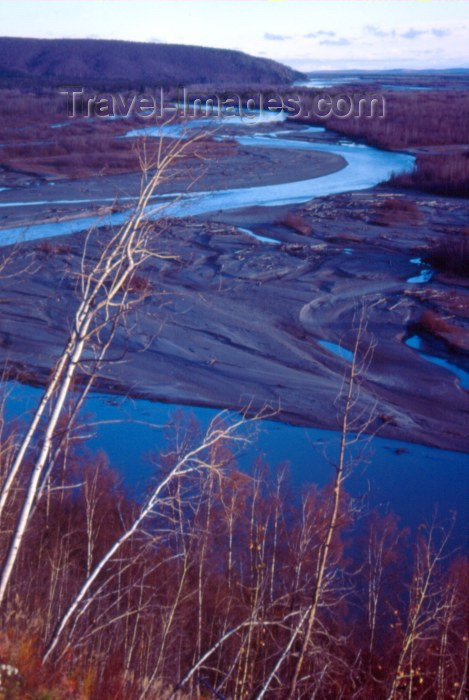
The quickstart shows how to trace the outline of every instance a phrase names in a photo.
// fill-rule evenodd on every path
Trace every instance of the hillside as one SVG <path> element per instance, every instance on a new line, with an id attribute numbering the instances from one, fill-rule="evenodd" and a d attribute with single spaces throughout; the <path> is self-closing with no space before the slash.
<path id="1" fill-rule="evenodd" d="M 264 84 L 269 85 L 288 84 L 303 75 L 288 67 L 268 59 L 253 57 L 238 51 L 172 44 L 156 44 L 109 40 L 73 39 L 37 39 L 0 37 L 0 79 L 2 83 L 38 84 L 47 85 L 70 81 L 80 81 L 89 84 L 135 84 L 149 85 L 206 84 L 230 86 Z"/>

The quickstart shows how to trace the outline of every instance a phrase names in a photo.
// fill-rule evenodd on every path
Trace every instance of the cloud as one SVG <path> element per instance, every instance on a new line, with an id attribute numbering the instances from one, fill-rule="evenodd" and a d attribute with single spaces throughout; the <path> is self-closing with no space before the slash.
<path id="1" fill-rule="evenodd" d="M 398 34 L 395 29 L 382 29 L 374 25 L 366 25 L 364 28 L 366 32 L 378 38 L 394 38 L 398 36 L 405 39 L 412 40 L 425 35 L 432 35 L 435 37 L 440 38 L 451 34 L 451 30 L 445 28 L 417 29 L 412 27 Z"/>
<path id="2" fill-rule="evenodd" d="M 442 37 L 447 36 L 451 34 L 451 30 L 450 29 L 440 28 L 434 28 L 431 31 L 432 35 L 439 38 Z"/>
<path id="3" fill-rule="evenodd" d="M 341 46 L 346 46 L 351 44 L 350 40 L 344 37 L 342 37 L 338 39 L 325 39 L 319 42 L 321 44 L 319 45 Z"/>
<path id="4" fill-rule="evenodd" d="M 336 32 L 332 31 L 318 30 L 320 31 L 309 33 L 305 35 L 304 34 L 304 38 L 309 38 L 326 37 L 334 37 L 336 36 Z"/>
<path id="5" fill-rule="evenodd" d="M 366 25 L 365 28 L 366 31 L 376 37 L 382 38 L 387 37 L 394 37 L 396 34 L 395 30 L 383 30 L 378 27 L 374 25 Z"/>
<path id="6" fill-rule="evenodd" d="M 286 35 L 275 34 L 267 32 L 264 35 L 264 39 L 272 41 L 284 41 L 290 39 L 291 39 L 291 37 Z"/>
<path id="7" fill-rule="evenodd" d="M 426 30 L 420 30 L 412 28 L 410 28 L 405 32 L 400 34 L 400 37 L 403 38 L 407 39 L 412 40 L 428 33 L 428 31 Z"/>

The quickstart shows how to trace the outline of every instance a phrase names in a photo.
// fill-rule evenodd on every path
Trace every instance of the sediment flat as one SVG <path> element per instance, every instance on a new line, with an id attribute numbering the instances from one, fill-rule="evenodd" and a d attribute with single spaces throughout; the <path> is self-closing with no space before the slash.
<path id="1" fill-rule="evenodd" d="M 459 229 L 469 215 L 468 202 L 377 189 L 322 198 L 296 208 L 261 208 L 214 213 L 208 217 L 174 221 L 162 229 L 155 223 L 153 245 L 174 259 L 150 261 L 138 273 L 150 291 L 117 335 L 108 359 L 99 372 L 98 387 L 110 391 L 167 402 L 256 411 L 268 405 L 279 419 L 296 424 L 337 429 L 344 375 L 349 371 L 349 362 L 320 344 L 323 340 L 352 350 L 357 330 L 357 311 L 364 307 L 367 327 L 360 342 L 360 352 L 368 357 L 360 376 L 359 410 L 368 422 L 368 432 L 444 448 L 468 451 L 469 394 L 450 371 L 429 362 L 403 342 L 426 310 L 452 317 L 462 342 L 441 347 L 441 339 L 428 337 L 429 348 L 469 371 L 469 361 L 465 346 L 469 288 L 464 282 L 437 275 L 421 286 L 407 281 L 417 270 L 411 260 Z M 45 382 L 64 344 L 77 300 L 75 290 L 84 237 L 82 233 L 64 238 L 23 244 L 0 282 L 0 360 L 8 366 L 10 375 L 25 381 Z M 415 215 L 405 209 L 390 221 L 383 217 L 382 203 L 391 198 L 415 203 Z M 261 243 L 238 227 L 279 241 L 275 244 Z M 98 248 L 88 247 L 91 260 Z"/>
<path id="2" fill-rule="evenodd" d="M 265 185 L 279 184 L 321 177 L 342 170 L 347 164 L 344 158 L 337 154 L 288 149 L 260 148 L 212 143 L 210 147 L 210 161 L 195 157 L 184 160 L 184 166 L 172 168 L 158 188 L 158 195 L 174 193 L 209 191 L 225 188 L 247 188 Z M 0 241 L 2 229 L 88 216 L 126 208 L 138 194 L 141 182 L 141 172 L 128 173 L 111 176 L 98 176 L 84 179 L 39 177 L 29 178 L 18 172 L 5 173 L 1 185 L 12 188 L 0 192 Z"/>

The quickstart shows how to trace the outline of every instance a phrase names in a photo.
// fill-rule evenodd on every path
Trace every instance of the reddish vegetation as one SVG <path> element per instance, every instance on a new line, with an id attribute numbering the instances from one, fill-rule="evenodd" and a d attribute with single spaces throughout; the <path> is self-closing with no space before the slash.
<path id="1" fill-rule="evenodd" d="M 1 164 L 9 168 L 35 174 L 42 175 L 85 177 L 123 172 L 134 171 L 138 170 L 138 162 L 131 140 L 116 140 L 109 134 L 98 134 L 94 132 L 87 135 L 76 135 L 64 132 L 52 140 L 40 143 L 29 143 L 25 140 L 18 143 L 11 143 L 1 151 Z"/>
<path id="2" fill-rule="evenodd" d="M 29 174 L 78 177 L 93 176 L 106 171 L 115 172 L 138 169 L 138 161 L 133 151 L 131 141 L 114 139 L 123 128 L 113 123 L 97 123 L 92 125 L 84 119 L 78 119 L 61 128 L 50 128 L 53 124 L 67 122 L 64 98 L 54 93 L 24 93 L 17 90 L 4 90 L 0 103 L 0 141 L 6 145 L 0 151 L 0 169 L 15 170 Z"/>
<path id="3" fill-rule="evenodd" d="M 453 330 L 455 328 L 444 319 L 439 316 L 434 312 L 430 310 L 426 310 L 422 315 L 419 321 L 419 325 L 422 329 L 430 333 L 447 333 Z"/>
<path id="4" fill-rule="evenodd" d="M 290 229 L 302 235 L 309 236 L 311 235 L 313 230 L 311 225 L 307 221 L 305 217 L 299 212 L 289 212 L 278 222 Z"/>
<path id="5" fill-rule="evenodd" d="M 236 700 L 257 697 L 270 675 L 273 680 L 265 698 L 284 700 L 295 677 L 299 700 L 315 695 L 318 699 L 369 700 L 406 697 L 462 700 L 466 679 L 468 562 L 461 557 L 447 556 L 445 531 L 422 523 L 412 538 L 392 514 L 357 513 L 357 504 L 342 491 L 337 499 L 338 518 L 330 526 L 332 505 L 339 487 L 311 488 L 295 500 L 285 478 L 276 485 L 266 466 L 258 463 L 254 479 L 241 472 L 226 444 L 205 449 L 200 464 L 212 466 L 204 478 L 196 468 L 188 477 L 177 476 L 144 524 L 130 536 L 99 571 L 59 638 L 49 664 L 40 663 L 60 620 L 97 564 L 134 520 L 139 505 L 122 489 L 104 457 L 86 456 L 69 446 L 60 452 L 62 437 L 69 436 L 66 420 L 54 436 L 55 469 L 44 482 L 44 494 L 38 498 L 8 588 L 0 637 L 0 692 L 10 700 L 97 700 L 165 699 L 209 649 L 213 650 L 181 690 L 189 699 L 216 696 Z M 111 161 L 116 170 L 129 168 L 131 146 L 114 140 L 122 126 L 115 124 L 113 133 L 95 130 L 87 136 L 77 126 L 54 132 L 52 143 L 32 143 L 51 115 L 46 112 L 34 123 L 27 98 L 23 139 L 10 140 L 0 156 L 3 166 L 50 174 L 95 175 L 99 163 Z M 177 425 L 177 448 L 167 450 L 156 460 L 155 479 L 161 481 L 185 452 L 198 442 L 197 428 Z M 8 502 L 0 536 L 0 554 L 5 557 L 31 468 L 27 462 Z M 398 197 L 389 197 L 375 208 L 378 223 L 420 221 L 419 207 Z M 433 265 L 451 272 L 467 255 L 467 239 L 460 250 L 449 247 L 433 252 Z M 430 310 L 420 318 L 420 328 L 445 338 L 455 327 Z M 318 606 L 311 637 L 292 636 L 318 592 Z M 408 130 L 398 137 L 397 124 L 377 135 L 370 126 L 371 138 L 414 140 L 412 119 L 407 114 Z M 16 435 L 2 434 L 0 476 L 4 478 Z M 287 215 L 280 223 L 306 236 L 311 230 L 303 214 Z M 152 287 L 143 270 L 133 278 L 130 290 L 144 296 Z M 54 258 L 59 249 L 47 242 L 38 244 L 40 254 Z M 12 121 L 4 112 L 0 128 L 7 136 L 16 132 Z M 297 658 L 304 652 L 301 674 L 296 680 Z M 325 569 L 324 584 L 318 583 L 322 561 Z M 16 95 L 20 112 L 24 98 Z"/>
<path id="6" fill-rule="evenodd" d="M 17 145 L 13 144 L 6 147 L 0 152 L 0 165 L 11 169 L 38 175 L 48 175 L 56 177 L 84 178 L 140 171 L 139 154 L 134 140 L 117 138 L 118 134 L 107 133 L 108 124 L 99 129 L 95 127 L 89 132 L 87 127 L 83 136 L 83 128 L 75 134 L 67 130 L 62 131 L 59 137 L 53 142 L 38 144 L 23 142 Z M 234 152 L 234 146 L 226 141 L 222 144 L 206 139 L 192 149 L 192 155 L 188 150 L 187 157 L 197 159 L 212 157 L 224 157 Z"/>
<path id="7" fill-rule="evenodd" d="M 289 641 L 298 610 L 307 605 L 315 585 L 315 574 L 330 511 L 331 491 L 310 489 L 297 507 L 284 480 L 277 489 L 261 465 L 255 479 L 237 471 L 227 447 L 219 447 L 209 458 L 224 469 L 205 481 L 182 482 L 144 530 L 128 541 L 100 575 L 88 600 L 48 666 L 41 666 L 41 654 L 60 617 L 89 571 L 131 521 L 137 505 L 123 492 L 103 458 L 72 458 L 37 509 L 9 594 L 0 641 L 0 663 L 12 665 L 19 673 L 1 679 L 10 699 L 51 697 L 64 700 L 133 700 L 141 697 L 142 683 L 151 678 L 150 700 L 162 700 L 200 656 L 213 646 L 226 632 L 246 623 L 212 654 L 184 688 L 188 698 L 203 697 L 204 689 L 219 687 L 223 698 L 254 697 Z M 344 494 L 329 556 L 328 583 L 322 598 L 314 644 L 304 662 L 298 697 L 307 698 L 313 686 L 322 698 L 340 697 L 373 700 L 386 696 L 395 680 L 399 693 L 410 692 L 414 698 L 435 697 L 441 688 L 441 697 L 456 698 L 463 682 L 467 563 L 459 558 L 450 562 L 436 554 L 441 532 L 421 526 L 413 546 L 392 515 L 382 517 L 375 513 L 355 523 L 351 500 Z M 266 698 L 283 700 L 296 662 L 294 655 L 284 662 Z M 422 601 L 411 656 L 398 666 L 404 644 L 411 634 L 418 597 L 428 576 L 428 587 Z M 176 452 L 167 453 L 160 463 L 161 474 L 175 461 Z M 183 442 L 187 448 L 194 438 L 187 435 Z M 3 551 L 7 541 L 3 533 L 0 543 Z M 435 563 L 430 576 L 426 562 Z"/>
<path id="8" fill-rule="evenodd" d="M 43 239 L 37 243 L 37 250 L 42 256 L 49 257 L 59 255 L 67 254 L 71 251 L 71 247 L 65 243 L 58 243 L 54 242 L 49 239 Z"/>
<path id="9" fill-rule="evenodd" d="M 461 153 L 445 154 L 418 154 L 416 167 L 412 173 L 399 175 L 391 179 L 390 184 L 408 188 L 416 188 L 426 192 L 448 196 L 469 197 L 469 149 Z"/>
<path id="10" fill-rule="evenodd" d="M 114 120 L 98 119 L 89 120 L 81 116 L 67 122 L 65 98 L 53 93 L 24 93 L 17 90 L 2 91 L 0 103 L 0 141 L 6 145 L 0 150 L 0 170 L 12 170 L 39 176 L 82 178 L 140 171 L 139 155 L 135 140 L 119 138 L 134 126 L 141 127 L 149 124 L 137 119 Z M 187 153 L 187 157 L 200 167 L 209 157 L 217 159 L 232 156 L 236 151 L 235 143 L 226 140 L 222 143 L 206 138 L 196 143 Z M 66 125 L 58 128 L 50 128 L 57 123 Z M 23 126 L 18 129 L 18 122 Z M 174 176 L 174 172 L 167 175 Z"/>
<path id="11" fill-rule="evenodd" d="M 403 197 L 387 197 L 380 202 L 375 208 L 375 222 L 381 225 L 391 225 L 409 223 L 418 223 L 420 216 L 420 212 L 418 206 L 414 203 Z"/>
<path id="12" fill-rule="evenodd" d="M 352 117 L 345 119 L 332 116 L 325 121 L 326 126 L 354 138 L 364 138 L 371 144 L 392 150 L 415 148 L 423 146 L 452 146 L 469 143 L 469 121 L 463 116 L 468 114 L 469 102 L 469 94 L 465 91 L 446 92 L 442 91 L 410 92 L 384 92 L 386 108 L 384 118 L 374 118 L 364 115 L 358 118 Z"/>
<path id="13" fill-rule="evenodd" d="M 446 92 L 441 91 L 409 92 L 384 92 L 386 105 L 385 118 L 370 118 L 365 115 L 343 119 L 333 116 L 326 120 L 308 119 L 314 123 L 321 123 L 331 129 L 355 139 L 364 139 L 369 144 L 390 150 L 419 149 L 423 147 L 430 147 L 430 153 L 417 153 L 417 166 L 412 174 L 400 176 L 392 180 L 393 184 L 403 187 L 412 187 L 449 196 L 469 196 L 469 121 L 467 117 L 469 107 L 469 93 L 465 91 Z"/>
<path id="14" fill-rule="evenodd" d="M 433 336 L 442 341 L 454 351 L 469 351 L 469 332 L 464 328 L 439 315 L 431 309 L 426 309 L 414 327 L 417 331 Z M 452 319 L 451 315 L 448 319 Z"/>
<path id="15" fill-rule="evenodd" d="M 438 270 L 465 277 L 469 277 L 469 230 L 465 230 L 460 236 L 452 237 L 426 255 L 425 260 Z"/>

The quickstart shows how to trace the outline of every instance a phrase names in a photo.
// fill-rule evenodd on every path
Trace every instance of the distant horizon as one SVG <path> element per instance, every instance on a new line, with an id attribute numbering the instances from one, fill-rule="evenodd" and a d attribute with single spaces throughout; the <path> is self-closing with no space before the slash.
<path id="1" fill-rule="evenodd" d="M 330 71 L 445 70 L 469 68 L 469 3 L 458 0 L 427 0 L 423 2 L 398 1 L 340 0 L 340 9 L 329 0 L 272 2 L 265 0 L 218 0 L 115 0 L 0 0 L 0 23 L 2 35 L 6 37 L 54 39 L 94 39 L 189 45 L 237 50 L 252 56 L 271 59 L 305 73 Z"/>
<path id="2" fill-rule="evenodd" d="M 293 65 L 269 56 L 257 56 L 257 57 L 275 61 L 284 65 L 294 70 L 298 70 L 304 74 L 337 73 L 343 74 L 348 73 L 353 74 L 358 72 L 365 73 L 412 73 L 455 72 L 460 71 L 465 72 L 469 72 L 469 65 L 439 66 L 435 66 L 422 68 L 393 66 L 386 68 L 368 68 L 359 66 L 352 68 L 343 68 L 339 67 L 327 68 L 314 68 L 301 70 Z M 146 44 L 190 46 L 202 48 L 219 50 L 221 47 L 191 43 L 180 42 L 152 41 L 151 40 L 145 41 L 128 38 L 123 39 L 93 36 L 80 37 L 74 36 L 42 37 L 27 35 L 8 35 L 0 34 L 0 39 L 7 38 L 33 40 L 55 41 L 66 40 L 78 41 L 82 40 L 91 41 L 109 41 Z M 246 51 L 241 49 L 232 49 L 226 46 L 226 50 L 237 51 L 255 57 L 255 54 L 250 54 Z"/>

